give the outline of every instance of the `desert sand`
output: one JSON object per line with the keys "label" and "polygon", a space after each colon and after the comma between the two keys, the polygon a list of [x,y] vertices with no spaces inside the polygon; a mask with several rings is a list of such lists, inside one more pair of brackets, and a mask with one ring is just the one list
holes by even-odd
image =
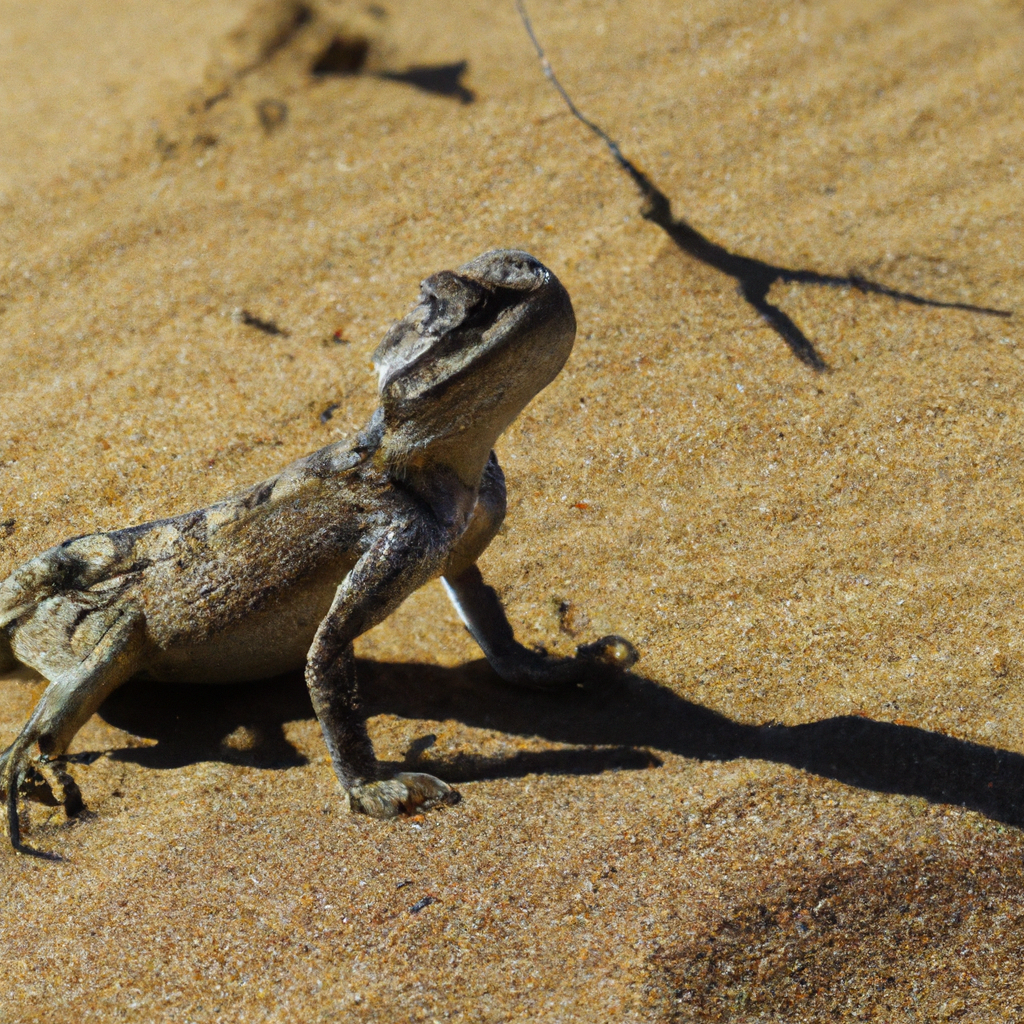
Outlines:
{"label": "desert sand", "polygon": [[[82,730],[72,748],[88,814],[26,801],[25,839],[60,862],[0,852],[0,1021],[80,1021],[1007,1022],[1024,1020],[1024,663],[1022,589],[1024,9],[1018,1],[531,2],[534,25],[565,87],[672,203],[676,235],[643,217],[637,189],[545,80],[511,2],[310,3],[305,9],[239,0],[0,0],[0,577],[59,540],[200,507],[360,427],[375,405],[370,353],[428,275],[496,246],[527,248],[557,272],[573,297],[580,329],[571,362],[499,442],[511,498],[505,527],[480,562],[525,642],[563,653],[608,631],[631,637],[643,659],[622,683],[556,697],[507,690],[488,669],[435,582],[357,644],[377,751],[457,782],[465,800],[456,807],[386,824],[347,814],[300,677],[224,689],[127,684]],[[27,668],[0,678],[0,746],[14,738],[46,684]],[[763,299],[785,314],[806,342],[800,353],[754,307]]]}

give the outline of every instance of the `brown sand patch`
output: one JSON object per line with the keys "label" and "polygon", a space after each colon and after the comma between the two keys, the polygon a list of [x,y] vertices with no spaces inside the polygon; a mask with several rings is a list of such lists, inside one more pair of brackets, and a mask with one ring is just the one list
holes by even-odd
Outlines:
{"label": "brown sand patch", "polygon": [[964,843],[957,847],[908,850],[837,867],[813,861],[789,870],[748,901],[731,906],[728,917],[689,940],[673,944],[653,958],[667,997],[666,1018],[675,1021],[721,1021],[750,1022],[783,1018],[788,1021],[859,1020],[866,1021],[1015,1020],[1024,1015],[1024,994],[1016,967],[1024,953],[1024,845],[1017,834]]}

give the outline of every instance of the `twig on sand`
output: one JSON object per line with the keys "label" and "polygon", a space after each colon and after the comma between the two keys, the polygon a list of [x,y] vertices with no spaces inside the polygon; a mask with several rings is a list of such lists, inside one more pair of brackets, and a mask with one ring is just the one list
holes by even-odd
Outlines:
{"label": "twig on sand", "polygon": [[768,300],[769,289],[777,282],[853,288],[861,292],[885,295],[895,300],[922,306],[963,310],[986,315],[1009,317],[1011,312],[972,304],[934,300],[870,281],[856,274],[834,275],[783,267],[732,252],[704,236],[683,219],[673,216],[670,200],[637,165],[627,158],[616,141],[600,126],[582,113],[555,74],[534,30],[523,0],[516,0],[516,8],[546,76],[564,101],[571,114],[602,141],[620,168],[627,173],[640,193],[643,203],[640,215],[663,229],[681,250],[735,279],[740,294],[782,338],[800,361],[816,371],[828,370],[828,365],[802,330],[785,312]]}

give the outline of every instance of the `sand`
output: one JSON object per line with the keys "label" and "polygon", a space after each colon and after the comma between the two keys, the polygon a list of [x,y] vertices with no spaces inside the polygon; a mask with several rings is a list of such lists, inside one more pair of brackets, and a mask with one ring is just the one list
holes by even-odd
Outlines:
{"label": "sand", "polygon": [[[1024,1018],[1024,649],[1019,638],[1022,539],[1024,11],[1019,2],[569,2],[531,4],[537,30],[565,85],[704,238],[763,267],[850,278],[844,287],[776,280],[766,297],[796,323],[828,370],[811,370],[737,291],[737,278],[689,254],[641,213],[636,189],[544,80],[511,3],[397,2],[363,9],[322,1],[293,33],[241,0],[99,0],[29,4],[3,0],[0,10],[0,576],[60,539],[202,506],[359,427],[375,406],[369,356],[387,325],[410,306],[421,278],[495,246],[528,248],[557,272],[573,296],[580,331],[570,364],[499,442],[511,499],[506,527],[480,562],[525,642],[562,652],[612,630],[632,638],[643,658],[623,683],[557,698],[506,691],[489,671],[434,583],[357,644],[378,752],[457,781],[465,800],[455,808],[385,824],[346,814],[300,677],[226,690],[127,685],[75,739],[87,815],[27,802],[26,837],[60,863],[0,853],[0,1021],[98,1021],[1018,1021]],[[45,684],[31,671],[0,676],[0,744],[16,736]],[[1009,316],[903,301],[852,286],[860,278],[923,299],[1007,311]],[[359,74],[312,74],[333,39],[335,72],[368,44]]]}

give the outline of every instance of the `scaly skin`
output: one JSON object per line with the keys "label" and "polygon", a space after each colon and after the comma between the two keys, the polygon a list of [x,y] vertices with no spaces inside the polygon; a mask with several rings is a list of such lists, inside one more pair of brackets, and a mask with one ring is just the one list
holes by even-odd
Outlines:
{"label": "scaly skin", "polygon": [[205,509],[109,533],[73,538],[25,563],[0,584],[0,661],[29,665],[50,682],[22,733],[0,757],[0,791],[6,800],[9,840],[21,852],[18,790],[41,775],[55,778],[71,806],[81,802],[61,758],[75,734],[112,691],[140,671],[158,680],[219,683],[266,678],[301,667],[337,774],[353,810],[384,818],[460,799],[442,780],[420,773],[387,774],[376,760],[359,707],[352,643],[430,579],[441,576],[459,613],[499,675],[508,682],[537,688],[573,684],[603,669],[628,670],[637,654],[627,641],[611,636],[580,648],[575,659],[551,659],[518,645],[495,592],[484,583],[475,563],[497,531],[505,514],[505,480],[492,450],[497,437],[562,367],[572,348],[576,324],[569,296],[553,274],[525,252],[497,250],[425,280],[415,308],[389,330],[373,357],[379,376],[380,407],[354,440],[338,442],[293,463],[278,475]]}

